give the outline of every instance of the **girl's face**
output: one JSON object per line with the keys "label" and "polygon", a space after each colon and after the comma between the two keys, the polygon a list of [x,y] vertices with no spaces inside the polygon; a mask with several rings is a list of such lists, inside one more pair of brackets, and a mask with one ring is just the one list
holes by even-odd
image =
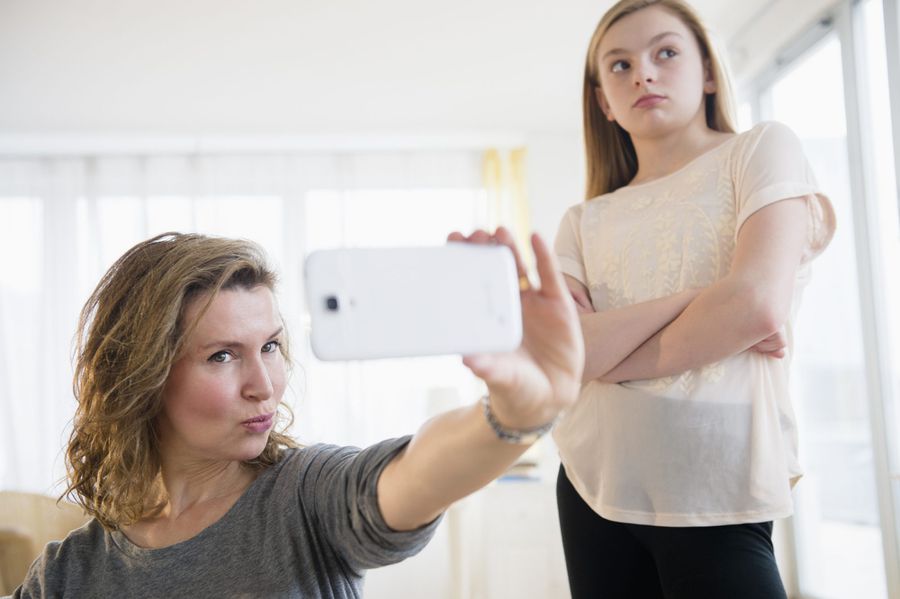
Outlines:
{"label": "girl's face", "polygon": [[659,6],[651,6],[624,17],[610,27],[599,44],[599,76],[600,86],[596,91],[598,102],[609,120],[614,120],[634,137],[641,138],[661,137],[686,126],[706,126],[704,107],[704,94],[715,92],[715,85],[706,61],[702,57],[696,38],[689,28],[674,14]]}
{"label": "girl's face", "polygon": [[283,327],[273,295],[267,287],[259,286],[249,290],[240,288],[222,291],[214,298],[206,313],[197,321],[197,317],[209,295],[198,296],[186,307],[184,317],[187,326],[197,322],[197,326],[186,340],[184,353],[173,365],[164,390],[163,408],[158,427],[163,454],[189,460],[246,460],[255,458],[264,450],[285,386],[285,364],[280,348]]}

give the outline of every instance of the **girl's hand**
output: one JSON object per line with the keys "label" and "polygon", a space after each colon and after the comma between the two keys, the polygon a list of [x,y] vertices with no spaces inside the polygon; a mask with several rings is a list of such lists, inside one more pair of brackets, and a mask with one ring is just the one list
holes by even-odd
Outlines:
{"label": "girl's hand", "polygon": [[784,358],[787,343],[785,338],[781,331],[779,331],[750,348],[750,350],[766,355],[773,358]]}
{"label": "girl's hand", "polygon": [[511,429],[524,430],[538,427],[553,420],[564,409],[576,401],[579,393],[584,362],[584,345],[576,309],[553,255],[539,236],[534,234],[531,238],[540,278],[540,289],[523,284],[527,281],[526,271],[509,231],[501,227],[492,235],[480,229],[467,237],[454,231],[447,241],[506,245],[512,250],[522,285],[521,298],[523,326],[523,342],[517,350],[507,353],[470,355],[463,358],[464,364],[487,383],[490,394],[491,408],[501,425]]}

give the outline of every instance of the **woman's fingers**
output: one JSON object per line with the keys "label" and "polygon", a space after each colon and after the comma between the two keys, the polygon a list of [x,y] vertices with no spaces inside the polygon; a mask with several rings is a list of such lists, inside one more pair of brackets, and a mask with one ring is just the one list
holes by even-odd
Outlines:
{"label": "woman's fingers", "polygon": [[486,244],[490,242],[492,238],[490,234],[486,231],[481,229],[477,229],[467,236],[457,231],[453,231],[448,235],[447,240],[451,242],[466,242],[482,244]]}
{"label": "woman's fingers", "polygon": [[479,229],[471,234],[468,239],[471,242],[482,244],[490,243],[491,239],[491,235],[486,231]]}
{"label": "woman's fingers", "polygon": [[498,227],[494,235],[495,239],[500,243],[509,247],[514,257],[517,273],[520,283],[520,289],[525,290],[528,286],[527,270],[521,257],[512,235],[506,227]]}
{"label": "woman's fingers", "polygon": [[556,259],[543,240],[538,234],[534,233],[531,237],[531,242],[535,254],[538,272],[540,277],[541,289],[542,294],[553,297],[559,297],[568,293],[567,287],[558,266]]}
{"label": "woman's fingers", "polygon": [[[567,293],[567,287],[558,266],[556,259],[542,238],[536,233],[531,235],[531,242],[535,255],[541,286],[542,293],[552,297],[558,297]],[[520,283],[520,287],[523,291],[529,289],[527,270],[510,231],[504,227],[498,227],[493,235],[483,230],[477,230],[467,237],[457,232],[451,233],[448,237],[448,241],[466,241],[476,243],[488,243],[492,241],[505,245],[509,248],[513,255]]]}

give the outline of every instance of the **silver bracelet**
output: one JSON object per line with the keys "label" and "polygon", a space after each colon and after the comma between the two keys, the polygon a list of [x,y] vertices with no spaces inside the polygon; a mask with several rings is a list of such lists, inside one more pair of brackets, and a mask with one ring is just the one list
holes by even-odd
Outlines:
{"label": "silver bracelet", "polygon": [[489,395],[485,395],[481,399],[482,408],[486,419],[489,425],[498,438],[505,442],[513,444],[532,444],[545,434],[551,430],[556,421],[556,418],[545,424],[534,428],[519,430],[505,428],[497,420],[490,406]]}

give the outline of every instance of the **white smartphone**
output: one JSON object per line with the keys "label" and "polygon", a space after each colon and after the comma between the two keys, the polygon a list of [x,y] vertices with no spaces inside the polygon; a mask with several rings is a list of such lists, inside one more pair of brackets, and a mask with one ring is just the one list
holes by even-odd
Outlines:
{"label": "white smartphone", "polygon": [[521,344],[522,328],[517,270],[511,251],[506,246],[491,246],[462,243],[449,243],[443,246],[402,248],[352,248],[315,251],[307,257],[305,265],[306,296],[311,319],[311,343],[314,354],[321,360],[348,360],[452,354],[467,354],[512,351]]}

